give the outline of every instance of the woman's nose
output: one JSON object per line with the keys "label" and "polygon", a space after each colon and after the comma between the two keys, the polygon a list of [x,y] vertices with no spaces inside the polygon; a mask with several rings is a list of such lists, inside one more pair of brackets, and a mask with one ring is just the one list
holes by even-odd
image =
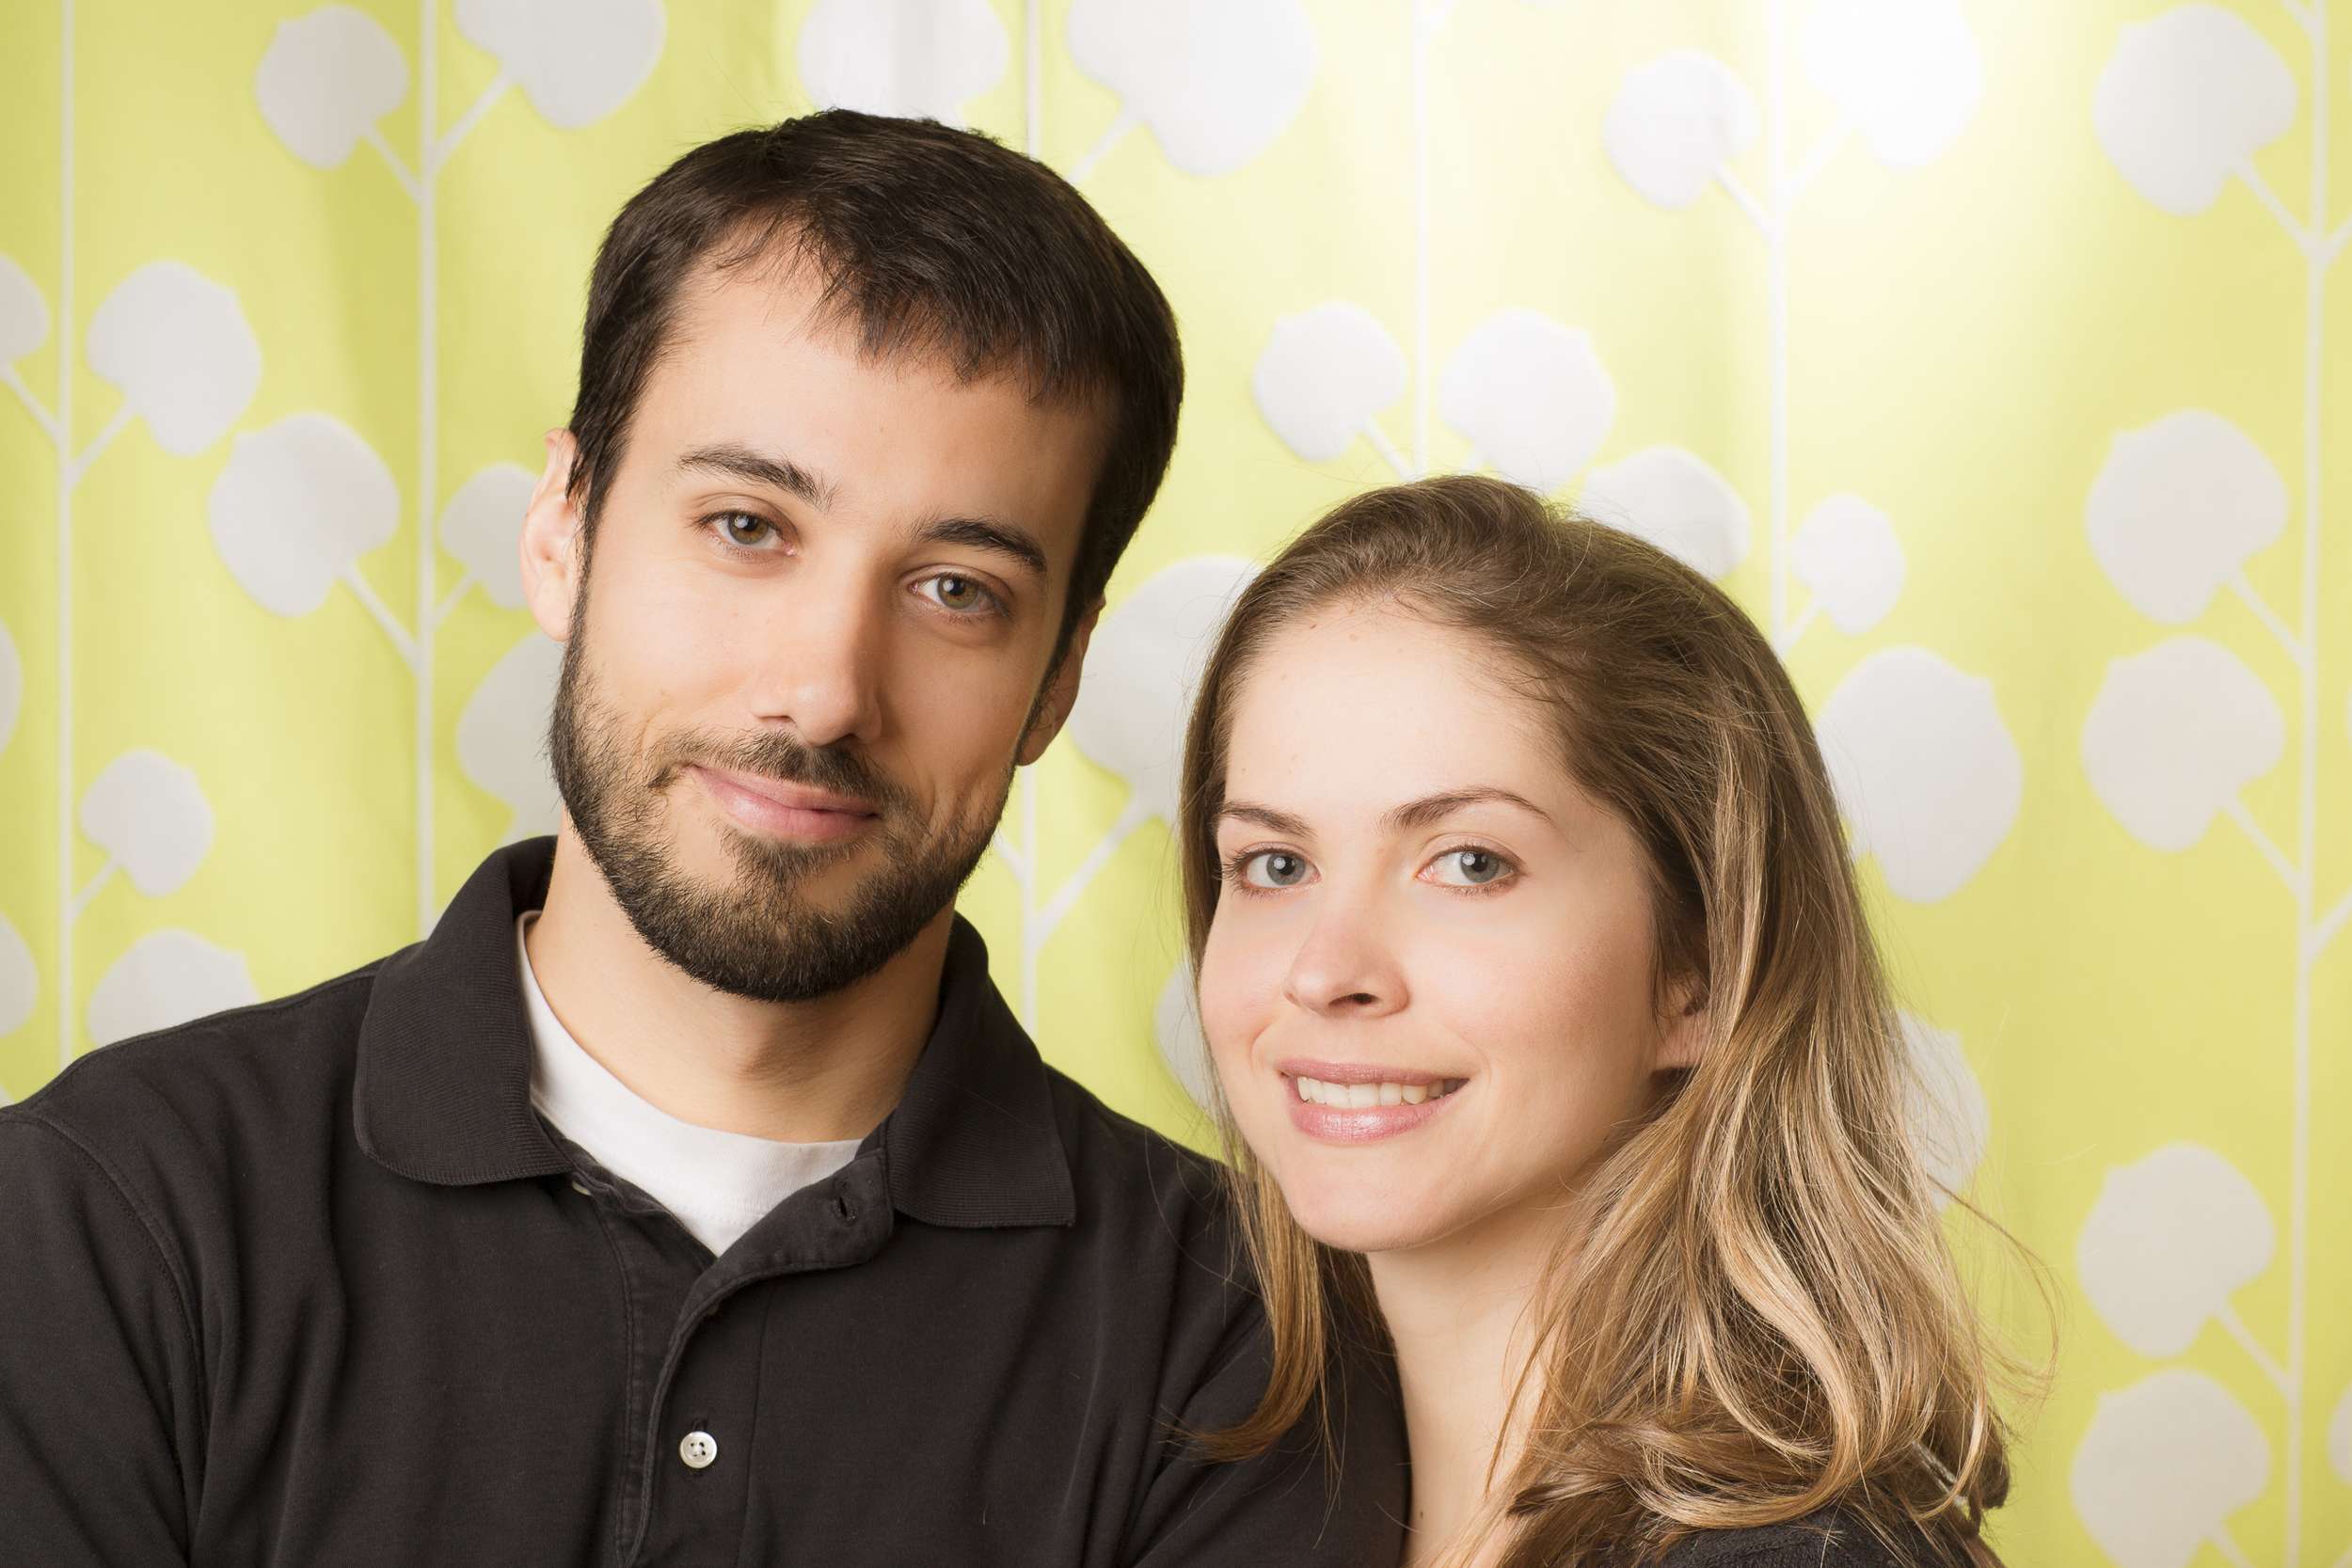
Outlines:
{"label": "woman's nose", "polygon": [[1408,1000],[1405,978],[1377,911],[1343,895],[1326,903],[1308,937],[1295,956],[1284,984],[1287,998],[1300,1008],[1331,1019],[1382,1017],[1401,1009]]}

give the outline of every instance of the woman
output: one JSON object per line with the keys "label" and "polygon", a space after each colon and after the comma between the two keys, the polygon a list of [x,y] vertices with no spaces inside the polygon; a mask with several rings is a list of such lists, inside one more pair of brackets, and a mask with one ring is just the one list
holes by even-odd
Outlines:
{"label": "woman", "polygon": [[1231,1454],[1264,1447],[1314,1404],[1327,1361],[1385,1330],[1400,1381],[1414,1465],[1408,1565],[1994,1564],[1978,1525],[2007,1490],[2004,1432],[1989,1397],[1990,1354],[1960,1286],[1905,1122],[1906,1060],[1808,720],[1768,643],[1719,589],[1652,546],[1489,480],[1456,476],[1362,494],[1310,529],[1244,592],[1207,667],[1187,742],[1182,831],[1191,945],[1232,1156],[1275,1332],[1275,1373],[1262,1407],[1213,1446]]}

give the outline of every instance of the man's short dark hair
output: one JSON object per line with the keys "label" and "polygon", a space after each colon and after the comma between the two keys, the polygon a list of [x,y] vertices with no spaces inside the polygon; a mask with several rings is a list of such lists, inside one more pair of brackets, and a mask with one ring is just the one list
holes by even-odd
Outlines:
{"label": "man's short dark hair", "polygon": [[625,205],[604,241],[594,270],[585,319],[578,396],[569,425],[579,445],[570,484],[591,535],[651,369],[672,336],[681,289],[701,265],[732,266],[776,257],[817,268],[828,308],[870,356],[937,358],[965,380],[1009,372],[1040,402],[1101,405],[1109,419],[1105,463],[1094,488],[1065,603],[1060,646],[1102,589],[1157,491],[1173,448],[1184,376],[1174,314],[1149,273],[1082,197],[1050,169],[979,135],[928,122],[831,110],[717,139],[684,155]]}

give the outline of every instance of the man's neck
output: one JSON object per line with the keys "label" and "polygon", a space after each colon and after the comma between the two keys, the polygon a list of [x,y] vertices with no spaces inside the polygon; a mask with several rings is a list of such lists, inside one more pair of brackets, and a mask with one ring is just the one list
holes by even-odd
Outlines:
{"label": "man's neck", "polygon": [[763,1003],[713,990],[668,962],[639,936],[566,823],[560,833],[546,907],[525,936],[532,970],[551,1009],[582,1049],[639,1097],[683,1122],[779,1141],[811,1143],[864,1137],[896,1105],[931,1029],[952,919],[947,909],[876,974],[832,995],[800,1003]]}
{"label": "man's neck", "polygon": [[1529,1411],[1513,1408],[1512,1397],[1529,1355],[1527,1309],[1560,1235],[1557,1201],[1499,1212],[1467,1231],[1422,1247],[1369,1256],[1375,1293],[1394,1343],[1413,1470],[1405,1568],[1440,1562],[1491,1563],[1502,1541],[1490,1537],[1461,1556],[1486,1499],[1489,1480],[1506,1483],[1518,1456],[1518,1443],[1504,1438],[1505,1420],[1524,1420]]}

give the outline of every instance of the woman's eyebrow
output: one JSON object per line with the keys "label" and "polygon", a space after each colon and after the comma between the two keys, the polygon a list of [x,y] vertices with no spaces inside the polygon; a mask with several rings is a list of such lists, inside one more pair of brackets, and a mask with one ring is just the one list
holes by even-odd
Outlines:
{"label": "woman's eyebrow", "polygon": [[1309,832],[1308,825],[1303,818],[1267,807],[1245,801],[1229,800],[1221,808],[1218,815],[1220,820],[1229,818],[1250,822],[1272,832],[1291,836],[1304,836]]}
{"label": "woman's eyebrow", "polygon": [[1467,805],[1502,804],[1518,807],[1549,823],[1549,815],[1515,792],[1496,787],[1485,786],[1433,794],[1391,808],[1383,817],[1384,826],[1394,831],[1429,827]]}

